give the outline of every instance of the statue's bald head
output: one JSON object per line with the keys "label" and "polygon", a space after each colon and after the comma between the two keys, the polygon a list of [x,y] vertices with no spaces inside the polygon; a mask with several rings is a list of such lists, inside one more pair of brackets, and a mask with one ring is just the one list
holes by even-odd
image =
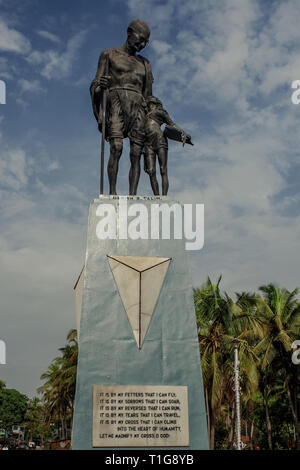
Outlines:
{"label": "statue's bald head", "polygon": [[133,19],[135,20],[132,20],[128,27],[127,31],[129,35],[132,32],[140,33],[144,35],[145,37],[149,38],[150,34],[150,29],[146,22],[142,21],[144,20],[137,19]]}
{"label": "statue's bald head", "polygon": [[141,51],[149,42],[150,30],[147,24],[142,20],[138,19],[134,19],[129,25],[127,31],[127,43],[130,49],[134,54]]}

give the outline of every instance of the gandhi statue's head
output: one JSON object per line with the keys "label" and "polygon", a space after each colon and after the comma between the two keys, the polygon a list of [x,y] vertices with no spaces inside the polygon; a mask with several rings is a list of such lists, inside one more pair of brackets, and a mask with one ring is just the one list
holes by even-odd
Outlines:
{"label": "gandhi statue's head", "polygon": [[138,19],[134,19],[129,25],[127,31],[127,43],[129,47],[134,53],[139,52],[148,44],[150,35],[150,30],[147,24],[142,20]]}

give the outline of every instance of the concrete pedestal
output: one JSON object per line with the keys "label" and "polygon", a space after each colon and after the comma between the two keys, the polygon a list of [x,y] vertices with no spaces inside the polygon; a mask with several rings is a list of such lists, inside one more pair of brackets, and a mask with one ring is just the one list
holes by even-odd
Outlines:
{"label": "concrete pedestal", "polygon": [[[174,239],[166,240],[160,238],[151,240],[113,239],[100,240],[97,235],[99,216],[99,205],[112,204],[120,217],[120,199],[107,196],[96,200],[90,205],[85,266],[82,276],[82,302],[80,326],[80,341],[72,443],[72,449],[92,449],[93,395],[93,386],[98,385],[188,386],[189,447],[167,447],[171,449],[208,449],[207,426],[199,351],[193,301],[192,284],[187,253],[185,249],[185,240]],[[107,256],[133,256],[171,258],[151,319],[140,349],[127,315]],[[176,202],[166,198],[127,197],[128,207],[141,202],[151,214],[151,204],[166,204],[170,206]],[[139,447],[139,449],[149,449],[149,447]]]}

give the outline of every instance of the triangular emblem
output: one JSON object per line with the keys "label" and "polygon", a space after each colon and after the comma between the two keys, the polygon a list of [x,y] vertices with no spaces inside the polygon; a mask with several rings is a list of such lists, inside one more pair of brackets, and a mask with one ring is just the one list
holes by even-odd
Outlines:
{"label": "triangular emblem", "polygon": [[128,256],[118,256],[112,255],[107,258],[126,313],[139,349],[141,349],[156,304],[171,260],[171,258]]}

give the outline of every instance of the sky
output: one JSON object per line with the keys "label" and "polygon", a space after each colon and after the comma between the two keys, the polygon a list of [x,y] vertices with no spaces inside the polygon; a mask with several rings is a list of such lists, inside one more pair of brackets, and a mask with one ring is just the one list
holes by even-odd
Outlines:
{"label": "sky", "polygon": [[[149,24],[151,31],[150,43],[142,53],[151,63],[154,77],[153,94],[161,99],[173,120],[193,136],[194,148],[171,142],[169,148],[170,196],[185,203],[203,203],[205,207],[205,244],[201,251],[190,253],[194,286],[200,286],[209,274],[214,282],[222,274],[221,288],[232,296],[236,292],[257,290],[260,285],[274,282],[291,290],[300,285],[299,272],[300,197],[299,178],[300,174],[299,143],[300,106],[292,103],[292,82],[300,78],[300,12],[297,0],[162,0],[71,0],[0,0],[0,79],[6,83],[6,104],[0,104],[0,337],[7,346],[7,365],[0,365],[0,377],[9,386],[33,397],[41,384],[40,377],[65,343],[68,331],[76,326],[73,287],[84,262],[89,203],[99,195],[100,138],[90,103],[89,86],[95,74],[99,55],[103,49],[119,46],[125,42],[127,26],[132,19],[141,18]],[[129,163],[127,145],[119,165],[118,193],[127,194]],[[147,176],[142,174],[138,194],[151,194]]]}

